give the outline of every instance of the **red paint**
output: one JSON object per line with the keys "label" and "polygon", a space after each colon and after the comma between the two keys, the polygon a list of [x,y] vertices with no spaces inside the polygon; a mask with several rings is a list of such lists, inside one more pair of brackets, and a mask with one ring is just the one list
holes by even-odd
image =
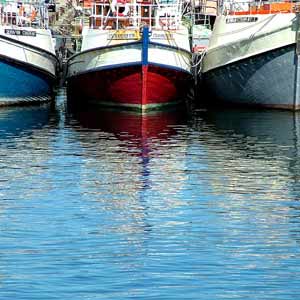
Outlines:
{"label": "red paint", "polygon": [[142,105],[146,105],[147,103],[147,85],[148,69],[148,65],[143,65],[142,68]]}
{"label": "red paint", "polygon": [[87,73],[73,78],[68,81],[68,90],[72,97],[76,97],[81,102],[91,100],[98,102],[110,102],[115,104],[132,105],[161,104],[174,101],[184,97],[187,89],[187,83],[190,78],[188,73],[149,65],[150,66],[132,66]]}

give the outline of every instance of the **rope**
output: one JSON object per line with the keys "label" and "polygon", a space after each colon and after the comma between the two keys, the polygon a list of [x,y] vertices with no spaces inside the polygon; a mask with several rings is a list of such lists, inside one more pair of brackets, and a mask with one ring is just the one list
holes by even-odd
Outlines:
{"label": "rope", "polygon": [[[200,58],[199,59],[196,63],[197,64],[195,64],[190,67],[195,68],[199,66],[200,66],[198,71],[197,74],[200,74],[202,67],[202,63],[203,59],[207,52],[207,49],[206,49],[200,53]],[[199,56],[199,55],[195,55],[198,56]]]}

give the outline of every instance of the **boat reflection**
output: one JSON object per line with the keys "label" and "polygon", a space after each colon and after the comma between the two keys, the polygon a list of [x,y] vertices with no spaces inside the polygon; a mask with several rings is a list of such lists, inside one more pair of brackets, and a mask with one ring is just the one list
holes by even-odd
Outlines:
{"label": "boat reflection", "polygon": [[286,111],[277,111],[224,109],[226,110],[199,112],[192,123],[194,131],[199,135],[190,140],[188,148],[188,155],[194,157],[193,164],[189,162],[189,169],[194,169],[193,180],[199,187],[192,191],[194,198],[202,199],[207,197],[209,206],[215,217],[214,222],[207,222],[205,226],[210,235],[214,232],[218,232],[216,241],[213,245],[218,251],[226,251],[230,249],[232,261],[228,260],[230,266],[239,260],[243,263],[253,261],[251,268],[255,268],[258,261],[269,261],[282,265],[295,254],[293,247],[297,247],[300,240],[300,217],[299,210],[300,188],[299,182],[300,174],[299,154],[300,128],[300,114]]}
{"label": "boat reflection", "polygon": [[221,111],[211,111],[202,115],[204,121],[208,125],[213,138],[206,141],[207,154],[209,162],[221,176],[215,176],[211,183],[214,187],[214,191],[221,194],[229,193],[235,197],[244,198],[245,194],[252,198],[269,199],[286,199],[290,197],[295,197],[289,193],[294,189],[300,175],[299,168],[300,114],[287,111],[259,110],[261,111],[251,110],[226,109]]}
{"label": "boat reflection", "polygon": [[[2,157],[0,164],[2,180],[0,182],[0,197],[2,200],[7,199],[25,199],[35,193],[40,195],[42,188],[35,192],[36,185],[36,178],[40,178],[37,181],[45,187],[47,186],[47,179],[40,176],[45,172],[45,168],[42,168],[46,163],[53,152],[49,145],[49,139],[47,136],[47,128],[53,112],[51,103],[46,103],[41,105],[12,107],[2,107],[0,110],[0,156]],[[0,207],[1,212],[5,207],[9,207],[10,201],[2,201]],[[30,190],[25,188],[31,186]]]}
{"label": "boat reflection", "polygon": [[159,141],[167,140],[178,132],[176,126],[186,122],[186,113],[184,109],[178,110],[179,109],[151,112],[152,113],[142,114],[133,112],[109,109],[94,109],[88,108],[84,109],[71,109],[70,112],[73,117],[77,120],[82,128],[93,130],[98,129],[104,132],[113,134],[118,140],[126,143],[126,147],[121,150],[135,154],[139,153],[143,157],[147,157],[149,153],[159,144]]}
{"label": "boat reflection", "polygon": [[[82,149],[82,154],[85,158],[81,176],[81,188],[88,199],[92,196],[97,202],[101,202],[103,206],[108,206],[110,210],[126,210],[130,207],[142,206],[140,212],[144,210],[143,206],[150,200],[160,199],[156,204],[158,209],[164,209],[169,206],[173,207],[183,204],[176,194],[183,186],[186,179],[184,160],[178,160],[179,153],[186,153],[186,141],[184,136],[185,130],[186,116],[184,111],[167,111],[148,114],[140,114],[121,111],[107,110],[70,110],[69,115],[69,122],[73,124],[75,119],[78,123],[73,125]],[[88,180],[85,174],[93,175],[98,180]],[[106,201],[107,197],[111,201]]]}
{"label": "boat reflection", "polygon": [[22,135],[31,134],[34,130],[42,127],[48,123],[51,114],[52,104],[47,102],[46,104],[29,106],[3,107],[0,110],[0,140],[7,138],[16,137]]}
{"label": "boat reflection", "polygon": [[209,111],[206,115],[206,120],[213,124],[218,131],[236,134],[242,137],[252,137],[260,140],[264,140],[268,139],[279,146],[281,145],[296,146],[295,144],[299,138],[300,122],[300,114],[296,112],[267,110],[236,109],[224,109],[226,110],[214,111]]}

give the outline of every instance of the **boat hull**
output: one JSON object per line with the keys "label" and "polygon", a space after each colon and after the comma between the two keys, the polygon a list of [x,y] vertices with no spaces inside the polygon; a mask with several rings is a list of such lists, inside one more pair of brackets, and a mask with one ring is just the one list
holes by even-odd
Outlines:
{"label": "boat hull", "polygon": [[25,36],[11,35],[7,34],[5,30],[16,30],[7,26],[0,29],[0,105],[11,105],[27,103],[48,101],[52,95],[53,89],[56,79],[56,72],[57,58],[55,57],[51,34],[48,30],[40,29],[25,28],[23,31],[36,33],[32,36]]}
{"label": "boat hull", "polygon": [[[68,62],[67,81],[68,98],[72,101],[83,104],[94,103],[138,110],[144,110],[155,109],[175,104],[183,100],[192,78],[191,67],[191,54],[189,50],[188,36],[185,31],[171,34],[163,31],[152,33],[153,41],[149,40],[149,33],[143,35],[144,39],[129,41],[118,41],[113,45],[105,45],[98,48],[89,48],[70,58]],[[89,42],[99,36],[109,41],[109,32],[89,31],[84,40]],[[162,40],[154,40],[155,36]],[[173,45],[177,41],[177,46]]]}
{"label": "boat hull", "polygon": [[146,68],[141,65],[133,65],[96,71],[83,74],[73,77],[68,80],[68,95],[72,101],[83,104],[87,102],[107,106],[118,106],[130,109],[139,110],[145,110],[158,109],[167,106],[176,104],[180,102],[184,99],[187,87],[190,77],[188,73],[173,69],[169,69],[161,66],[149,65]]}
{"label": "boat hull", "polygon": [[48,100],[46,96],[51,96],[52,92],[52,80],[23,66],[12,63],[0,60],[0,105],[6,105],[19,103],[24,102],[31,102],[44,101]]}
{"label": "boat hull", "polygon": [[211,70],[203,75],[203,84],[212,97],[208,98],[210,102],[214,99],[219,103],[226,105],[245,106],[250,106],[296,110],[300,109],[300,100],[297,94],[297,82],[300,78],[297,79],[297,57],[295,51],[295,44],[280,48],[251,57]]}
{"label": "boat hull", "polygon": [[217,17],[214,29],[208,50],[203,60],[202,72],[203,85],[212,96],[206,102],[240,106],[250,106],[296,110],[300,108],[300,90],[299,86],[300,78],[299,60],[296,49],[295,13],[281,14],[252,15],[246,19],[244,15],[238,16],[234,15]]}

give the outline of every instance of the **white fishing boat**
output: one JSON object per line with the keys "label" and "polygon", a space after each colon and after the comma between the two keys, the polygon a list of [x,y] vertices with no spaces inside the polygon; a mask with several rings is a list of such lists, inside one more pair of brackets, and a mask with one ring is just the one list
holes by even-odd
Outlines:
{"label": "white fishing boat", "polygon": [[300,74],[299,55],[300,51],[299,42],[299,3],[287,1],[254,1],[234,2],[224,2],[217,17],[208,49],[203,61],[202,71],[205,85],[213,95],[209,100],[216,99],[220,103],[233,105],[256,106],[296,110],[300,108]]}
{"label": "white fishing boat", "polygon": [[83,27],[81,51],[73,56],[68,60],[67,81],[68,95],[70,99],[84,103],[90,102],[108,106],[118,106],[142,111],[152,109],[160,108],[181,102],[184,98],[189,88],[189,84],[192,78],[191,67],[191,51],[188,28],[183,23],[182,17],[184,8],[182,0],[177,0],[165,2],[153,1],[113,1],[104,0],[93,3],[89,26]]}
{"label": "white fishing boat", "polygon": [[5,2],[0,5],[0,105],[21,104],[23,103],[49,100],[56,77],[56,71],[57,59],[55,54],[54,45],[51,32],[48,28],[48,11],[46,6],[40,6],[34,2]]}

